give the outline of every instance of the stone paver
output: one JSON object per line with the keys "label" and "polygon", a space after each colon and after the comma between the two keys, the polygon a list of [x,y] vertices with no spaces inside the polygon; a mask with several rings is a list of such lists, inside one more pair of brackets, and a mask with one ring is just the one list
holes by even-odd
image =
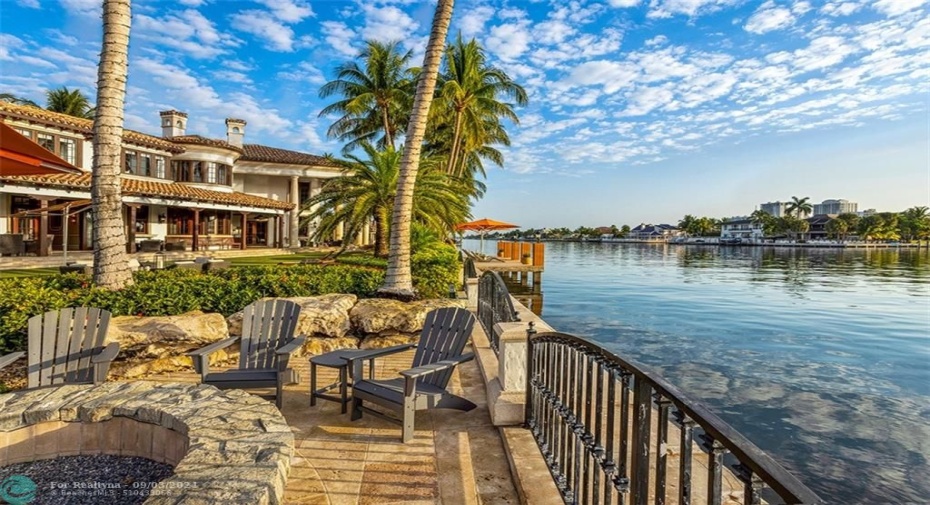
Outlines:
{"label": "stone paver", "polygon": [[[283,413],[295,437],[295,450],[283,502],[290,504],[479,504],[516,504],[518,499],[498,429],[491,424],[483,381],[474,361],[461,365],[453,376],[450,389],[476,403],[479,407],[468,413],[439,409],[417,413],[415,439],[407,444],[401,443],[400,426],[372,416],[353,422],[348,414],[342,415],[338,403],[318,400],[316,407],[309,407],[309,368],[307,357],[291,361],[301,374],[302,384],[286,386]],[[396,376],[398,371],[409,367],[413,355],[412,351],[377,360],[377,377]],[[194,373],[179,372],[156,376],[153,380],[196,382],[199,378]],[[320,386],[335,379],[335,370],[318,368]]]}

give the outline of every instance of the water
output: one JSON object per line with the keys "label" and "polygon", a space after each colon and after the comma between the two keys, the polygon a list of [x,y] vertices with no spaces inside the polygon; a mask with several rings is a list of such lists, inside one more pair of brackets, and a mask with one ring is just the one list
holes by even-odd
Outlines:
{"label": "water", "polygon": [[[589,338],[616,352],[652,366],[688,393],[705,401],[725,420],[774,457],[830,503],[930,503],[930,252],[923,250],[844,250],[577,243],[546,243],[546,269],[542,281],[544,319],[558,330]],[[495,241],[485,241],[485,253],[494,254]],[[466,241],[465,248],[478,248],[477,242]]]}

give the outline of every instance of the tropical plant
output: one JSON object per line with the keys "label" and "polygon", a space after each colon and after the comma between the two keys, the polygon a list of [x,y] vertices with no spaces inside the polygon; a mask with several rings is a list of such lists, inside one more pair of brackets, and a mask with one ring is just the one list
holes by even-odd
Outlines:
{"label": "tropical plant", "polygon": [[623,225],[620,229],[620,234],[618,235],[622,238],[628,236],[631,230],[630,226],[628,225]]}
{"label": "tropical plant", "polygon": [[0,101],[11,103],[17,105],[21,105],[35,107],[40,107],[37,103],[33,101],[28,99],[22,98],[11,93],[0,93]]}
{"label": "tropical plant", "polygon": [[91,188],[93,225],[92,238],[94,253],[93,281],[99,286],[111,290],[117,290],[132,284],[133,280],[128,261],[124,228],[120,180],[125,89],[127,77],[128,51],[131,13],[130,0],[103,0],[103,43],[98,69],[97,101],[98,105],[93,125],[93,153]]}
{"label": "tropical plant", "polygon": [[323,99],[337,94],[343,98],[320,111],[320,117],[332,114],[342,115],[328,129],[327,136],[348,142],[343,149],[343,153],[349,153],[365,142],[375,144],[381,149],[393,147],[398,132],[406,126],[414,84],[416,70],[408,67],[412,52],[402,52],[397,41],[384,43],[372,40],[367,42],[357,59],[363,62],[351,61],[337,67],[336,79],[325,84],[319,89],[319,96]]}
{"label": "tropical plant", "polygon": [[501,154],[493,148],[493,144],[510,145],[509,137],[501,124],[502,118],[518,124],[519,120],[510,103],[501,102],[501,98],[512,100],[518,105],[524,106],[529,102],[525,90],[517,84],[502,70],[489,65],[484,49],[473,39],[465,43],[460,33],[455,42],[447,47],[445,70],[440,77],[437,107],[432,108],[432,139],[441,139],[442,151],[448,153],[447,172],[454,175],[465,175],[483,171],[482,159],[488,160],[500,166],[503,162]]}
{"label": "tropical plant", "polygon": [[810,215],[813,209],[812,205],[809,202],[810,197],[799,198],[795,196],[792,196],[792,200],[786,204],[786,212],[787,214],[798,218]]}
{"label": "tropical plant", "polygon": [[[94,119],[95,113],[95,109],[91,104],[88,98],[78,89],[69,90],[66,86],[56,89],[47,91],[47,102],[46,109],[51,111],[85,119]],[[99,101],[99,91],[98,93],[98,103]]]}
{"label": "tropical plant", "polygon": [[[353,237],[362,231],[366,223],[373,222],[375,227],[375,238],[374,251],[376,256],[388,257],[389,218],[394,205],[401,158],[401,152],[391,148],[381,151],[366,142],[360,145],[365,154],[365,158],[349,155],[347,160],[336,161],[343,167],[343,176],[331,179],[323,186],[320,193],[306,201],[304,208],[311,211],[304,221],[318,220],[319,224],[314,233],[314,239],[322,241],[330,237],[340,226],[344,226],[344,237]],[[413,214],[416,222],[421,223],[438,235],[444,236],[449,233],[454,225],[468,219],[468,200],[455,180],[448,177],[436,163],[425,160],[415,190]]]}
{"label": "tropical plant", "polygon": [[689,235],[694,236],[700,234],[699,222],[698,218],[692,215],[688,214],[683,217],[678,223],[678,227]]}
{"label": "tropical plant", "polygon": [[838,240],[845,240],[851,228],[848,222],[837,218],[831,220],[826,224],[825,228],[830,236]]}
{"label": "tropical plant", "polygon": [[930,238],[930,215],[928,215],[928,207],[924,206],[915,206],[902,212],[899,217],[899,226],[902,239],[907,240]]}
{"label": "tropical plant", "polygon": [[413,299],[416,295],[412,283],[410,265],[410,224],[413,213],[414,190],[417,183],[417,177],[423,140],[427,125],[430,107],[434,94],[445,41],[452,15],[454,0],[438,0],[424,59],[423,69],[420,75],[407,130],[391,224],[389,260],[384,285],[379,290],[379,294],[402,299]]}
{"label": "tropical plant", "polygon": [[750,222],[757,225],[761,225],[764,236],[773,236],[776,232],[776,218],[772,215],[760,209],[754,211],[750,216]]}
{"label": "tropical plant", "polygon": [[860,221],[858,227],[858,235],[866,240],[894,241],[901,238],[899,227],[899,216],[897,213],[883,212],[864,217]]}

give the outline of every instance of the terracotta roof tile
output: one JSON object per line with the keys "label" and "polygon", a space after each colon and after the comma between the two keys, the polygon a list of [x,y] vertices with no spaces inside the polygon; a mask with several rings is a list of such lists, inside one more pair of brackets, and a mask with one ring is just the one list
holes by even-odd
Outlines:
{"label": "terracotta roof tile", "polygon": [[[46,125],[71,130],[88,136],[92,134],[93,121],[50,111],[36,107],[17,105],[0,100],[0,117],[8,117],[13,119],[26,120],[42,123]],[[123,140],[128,143],[175,153],[185,152],[183,148],[164,139],[131,130],[124,129]]]}
{"label": "terracotta roof tile", "polygon": [[[289,210],[293,209],[293,204],[238,192],[221,192],[179,183],[143,180],[123,177],[121,181],[123,195],[154,196],[183,199],[193,202],[207,202],[221,204],[237,205],[280,210]],[[83,174],[61,174],[34,176],[0,176],[0,181],[18,184],[38,185],[76,189],[89,190],[91,181],[91,173]]]}
{"label": "terracotta roof tile", "polygon": [[242,148],[233,145],[223,140],[209,138],[198,135],[185,135],[183,136],[177,136],[170,138],[171,142],[185,144],[192,144],[203,145],[228,149],[241,153],[244,152]]}
{"label": "terracotta roof tile", "polygon": [[254,144],[245,144],[243,147],[244,154],[240,157],[239,161],[253,161],[305,165],[310,165],[327,167],[340,168],[335,162],[325,157],[294,151]]}

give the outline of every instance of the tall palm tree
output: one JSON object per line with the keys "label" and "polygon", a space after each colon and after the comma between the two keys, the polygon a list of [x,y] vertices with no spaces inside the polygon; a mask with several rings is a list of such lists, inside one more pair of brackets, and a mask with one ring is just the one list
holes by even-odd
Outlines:
{"label": "tall palm tree", "polygon": [[786,208],[786,213],[794,216],[800,218],[811,214],[813,208],[809,201],[809,197],[799,198],[795,196],[792,196],[792,201],[787,203]]}
{"label": "tall palm tree", "polygon": [[763,234],[765,236],[770,236],[774,234],[775,222],[774,216],[760,209],[756,209],[750,216],[750,221],[754,224],[761,225]]}
{"label": "tall palm tree", "polygon": [[342,152],[347,153],[352,151],[364,142],[375,143],[382,148],[393,147],[396,134],[405,127],[410,107],[415,71],[408,66],[411,55],[410,51],[402,52],[398,42],[388,42],[368,41],[358,57],[364,64],[352,60],[337,67],[337,78],[320,87],[319,96],[325,98],[338,94],[343,98],[320,111],[320,117],[332,114],[342,115],[329,127],[328,136],[341,140],[349,140]]}
{"label": "tall palm tree", "polygon": [[123,130],[124,103],[128,66],[128,47],[131,18],[131,0],[103,0],[103,41],[98,71],[97,94],[97,109],[93,126],[93,163],[91,189],[92,203],[94,260],[93,279],[98,286],[113,290],[120,289],[131,284],[133,280],[128,261],[122,209],[120,179],[120,160]]}
{"label": "tall palm tree", "polygon": [[453,11],[454,0],[438,0],[431,31],[425,54],[423,69],[419,76],[416,93],[406,133],[406,143],[404,148],[391,224],[389,260],[384,285],[378,290],[379,294],[403,299],[413,299],[416,295],[412,283],[410,259],[410,224],[413,207],[413,201],[421,150],[446,38]]}
{"label": "tall palm tree", "polygon": [[438,115],[443,113],[449,116],[448,121],[451,127],[451,137],[448,147],[449,158],[447,171],[451,174],[462,175],[467,171],[466,154],[473,154],[480,158],[486,156],[493,162],[501,164],[497,150],[480,150],[488,144],[496,143],[510,145],[509,138],[499,122],[505,118],[518,125],[519,121],[512,104],[500,101],[501,98],[514,100],[517,105],[524,106],[529,102],[524,89],[513,81],[504,71],[489,65],[483,48],[473,39],[466,43],[459,34],[455,42],[446,49],[446,70],[440,78],[438,98],[443,106],[434,108]]}
{"label": "tall palm tree", "polygon": [[78,89],[69,90],[66,86],[56,89],[47,91],[47,102],[46,109],[51,111],[65,114],[85,119],[94,119],[95,111],[88,98]]}
{"label": "tall palm tree", "polygon": [[20,97],[11,93],[0,93],[0,101],[11,103],[17,105],[22,105],[35,107],[39,107],[38,104],[31,100]]}
{"label": "tall palm tree", "polygon": [[[366,155],[365,159],[350,154],[347,160],[336,161],[343,167],[343,176],[329,180],[319,193],[304,204],[306,209],[312,209],[306,220],[320,219],[314,239],[325,240],[343,223],[346,237],[353,237],[369,222],[375,222],[375,256],[387,257],[390,217],[394,204],[401,157],[401,152],[391,148],[381,151],[366,143],[361,146]],[[421,223],[443,237],[450,232],[455,224],[468,219],[468,199],[452,179],[446,175],[438,164],[424,160],[424,166],[419,175],[416,185],[413,210],[414,220]]]}

